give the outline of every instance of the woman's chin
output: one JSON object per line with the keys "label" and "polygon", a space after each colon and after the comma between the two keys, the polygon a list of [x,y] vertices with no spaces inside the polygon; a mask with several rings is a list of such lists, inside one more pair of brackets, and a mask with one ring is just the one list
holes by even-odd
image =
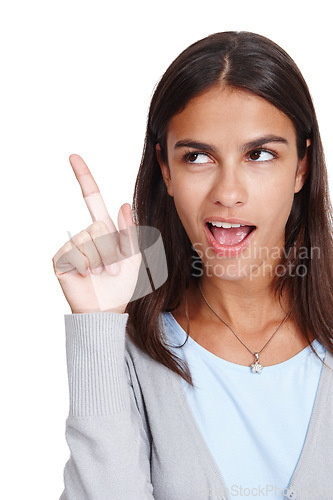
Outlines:
{"label": "woman's chin", "polygon": [[[245,265],[239,261],[235,263],[221,263],[221,262],[214,264],[211,261],[203,264],[203,273],[206,277],[216,279],[221,279],[226,281],[233,282],[245,280],[251,277],[254,267],[249,264]],[[255,269],[259,268],[256,264]]]}

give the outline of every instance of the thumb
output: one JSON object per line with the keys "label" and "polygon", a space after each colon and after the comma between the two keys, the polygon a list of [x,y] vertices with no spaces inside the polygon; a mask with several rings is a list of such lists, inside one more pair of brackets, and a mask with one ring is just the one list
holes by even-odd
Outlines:
{"label": "thumb", "polygon": [[124,203],[120,208],[118,215],[119,241],[119,247],[121,254],[127,257],[140,253],[137,229],[132,217],[132,212],[130,203]]}

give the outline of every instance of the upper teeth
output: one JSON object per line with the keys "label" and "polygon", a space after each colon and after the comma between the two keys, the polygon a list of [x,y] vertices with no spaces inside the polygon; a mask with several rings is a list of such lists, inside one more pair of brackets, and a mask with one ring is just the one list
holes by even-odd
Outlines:
{"label": "upper teeth", "polygon": [[211,221],[210,224],[212,224],[214,226],[226,228],[230,228],[235,227],[246,226],[242,224],[233,224],[224,222],[216,221]]}

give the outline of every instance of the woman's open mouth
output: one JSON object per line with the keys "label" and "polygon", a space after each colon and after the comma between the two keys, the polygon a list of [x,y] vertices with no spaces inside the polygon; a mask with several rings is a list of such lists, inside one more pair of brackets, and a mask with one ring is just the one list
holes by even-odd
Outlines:
{"label": "woman's open mouth", "polygon": [[241,253],[249,244],[256,230],[256,226],[244,225],[236,224],[240,227],[231,227],[235,224],[230,224],[215,222],[205,222],[205,229],[209,243],[217,254],[224,257],[234,257]]}

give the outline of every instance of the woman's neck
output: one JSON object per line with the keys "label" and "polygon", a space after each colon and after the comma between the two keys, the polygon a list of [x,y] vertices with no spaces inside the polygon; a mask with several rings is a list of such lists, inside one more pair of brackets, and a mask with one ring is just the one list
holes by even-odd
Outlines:
{"label": "woman's neck", "polygon": [[[281,306],[278,299],[266,288],[239,286],[230,286],[230,282],[224,282],[222,286],[217,286],[210,282],[200,280],[200,286],[208,302],[215,311],[237,334],[250,349],[257,351],[261,349],[281,324],[293,306],[286,297],[281,297]],[[246,365],[252,356],[244,347],[230,330],[213,312],[206,303],[201,294],[196,282],[192,281],[179,308],[171,312],[182,328],[198,343],[218,356],[235,363]],[[290,358],[309,344],[306,337],[296,324],[291,314],[275,334],[270,345],[261,355],[266,365],[278,363]],[[310,342],[314,340],[314,335],[308,332]]]}
{"label": "woman's neck", "polygon": [[[246,331],[250,333],[252,324],[255,331],[264,329],[273,322],[282,321],[290,311],[293,305],[290,300],[286,295],[282,296],[281,303],[273,294],[271,283],[246,280],[234,282],[219,279],[213,280],[203,277],[200,280],[200,287],[207,301],[214,311],[228,324],[235,330]],[[197,318],[201,318],[206,320],[214,315],[205,302],[201,294],[197,283],[192,282],[186,295],[186,300],[192,305],[191,309],[196,312]]]}

